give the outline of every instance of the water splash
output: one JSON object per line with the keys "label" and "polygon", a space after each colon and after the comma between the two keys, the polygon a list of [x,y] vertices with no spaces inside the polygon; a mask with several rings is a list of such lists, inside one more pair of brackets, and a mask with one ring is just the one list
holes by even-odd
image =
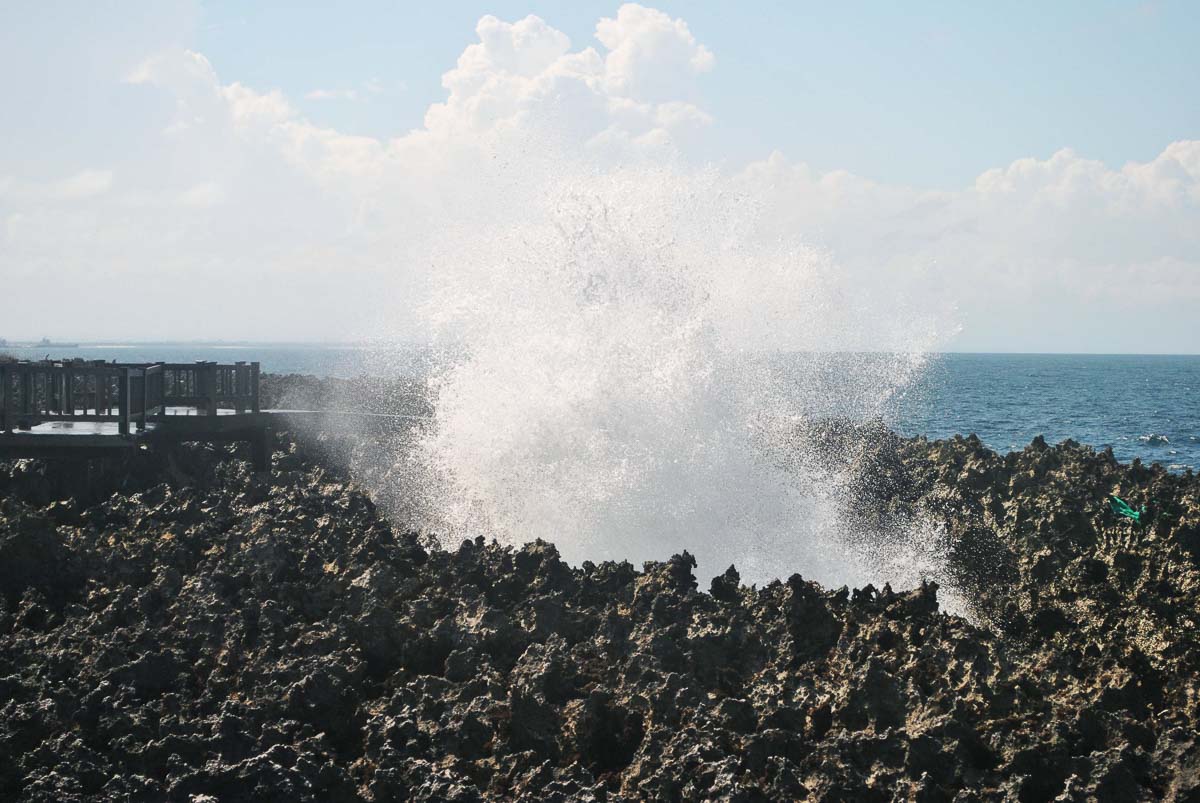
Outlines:
{"label": "water splash", "polygon": [[509,199],[509,209],[448,237],[434,259],[434,290],[425,314],[438,335],[454,342],[454,355],[430,381],[436,417],[413,451],[425,502],[421,525],[451,543],[478,533],[517,544],[541,537],[556,544],[567,561],[663,559],[686,548],[697,556],[701,578],[736,563],[746,583],[797,573],[834,585],[898,580],[910,584],[936,571],[935,560],[901,571],[859,548],[841,513],[846,486],[795,437],[798,423],[821,416],[879,417],[922,368],[936,332],[936,321],[860,303],[852,282],[825,253],[802,243],[759,235],[760,205],[731,189],[719,173],[640,167],[555,174],[540,182],[524,174],[493,194]]}

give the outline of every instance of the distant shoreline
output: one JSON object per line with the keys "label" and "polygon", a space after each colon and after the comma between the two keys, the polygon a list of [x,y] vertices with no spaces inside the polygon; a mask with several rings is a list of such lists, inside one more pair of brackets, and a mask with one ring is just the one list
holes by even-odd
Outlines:
{"label": "distant shoreline", "polygon": [[[79,348],[83,349],[157,347],[184,348],[329,348],[362,349],[392,348],[405,349],[431,347],[429,343],[413,341],[400,342],[378,341],[324,341],[192,340],[99,340],[89,341],[64,338],[62,342],[43,344],[28,339],[0,341],[0,350],[35,350],[39,348]],[[929,357],[963,356],[980,357],[996,356],[1005,357],[1200,357],[1200,353],[1188,352],[1114,352],[994,351],[947,350],[928,352]],[[865,351],[784,351],[790,354],[879,354],[891,352]]]}

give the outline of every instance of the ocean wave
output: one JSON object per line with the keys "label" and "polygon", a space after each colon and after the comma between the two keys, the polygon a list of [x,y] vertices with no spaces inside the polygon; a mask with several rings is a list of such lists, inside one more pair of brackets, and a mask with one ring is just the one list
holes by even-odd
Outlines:
{"label": "ocean wave", "polygon": [[[704,572],[717,573],[734,562],[747,582],[768,582],[782,572],[802,570],[805,577],[838,585],[939,579],[938,547],[923,551],[908,543],[894,554],[863,547],[858,528],[843,518],[853,481],[824,466],[824,455],[797,440],[795,420],[838,415],[864,420],[879,414],[923,370],[933,330],[888,306],[871,309],[839,304],[841,274],[830,270],[823,254],[756,233],[752,216],[714,176],[631,169],[602,177],[564,165],[553,170],[530,204],[511,204],[513,219],[487,233],[472,227],[449,236],[437,262],[433,301],[425,310],[431,327],[464,347],[433,372],[435,418],[414,451],[412,484],[429,503],[418,512],[421,527],[453,545],[482,530],[516,546],[537,537],[554,542],[566,560],[662,560],[686,547]],[[834,357],[867,326],[884,322],[906,346],[902,352]],[[797,353],[796,374],[745,356],[749,350]],[[917,528],[910,541],[937,543]]]}
{"label": "ocean wave", "polygon": [[1166,435],[1150,433],[1138,437],[1138,440],[1143,443],[1156,446],[1161,445],[1166,445],[1170,443],[1169,439]]}

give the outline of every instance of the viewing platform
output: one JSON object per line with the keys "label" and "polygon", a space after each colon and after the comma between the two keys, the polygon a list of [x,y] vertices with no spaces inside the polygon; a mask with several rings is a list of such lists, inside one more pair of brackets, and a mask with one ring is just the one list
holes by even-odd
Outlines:
{"label": "viewing platform", "polygon": [[223,364],[213,362],[140,364],[76,360],[62,361],[48,360],[0,363],[0,457],[87,458],[117,456],[123,451],[189,441],[250,443],[256,471],[270,470],[271,413],[260,410],[260,367],[258,362]]}

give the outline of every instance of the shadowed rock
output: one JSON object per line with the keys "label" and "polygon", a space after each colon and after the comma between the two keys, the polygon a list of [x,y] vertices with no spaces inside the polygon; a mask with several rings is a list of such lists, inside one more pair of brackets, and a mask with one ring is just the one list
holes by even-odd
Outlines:
{"label": "shadowed rock", "polygon": [[[172,457],[169,475],[157,464],[118,470],[102,501],[71,500],[56,466],[28,463],[0,465],[0,798],[33,800],[849,800],[1195,800],[1200,793],[1200,610],[1200,481],[1153,467],[1119,465],[1107,455],[1070,443],[997,456],[973,438],[902,440],[883,429],[842,426],[819,436],[830,461],[849,453],[863,468],[850,514],[871,522],[932,519],[947,527],[952,577],[973,606],[976,624],[939,611],[937,587],[827,590],[795,574],[759,589],[745,589],[732,566],[700,593],[688,552],[636,569],[628,563],[565,565],[553,545],[537,541],[514,550],[479,538],[446,552],[392,527],[354,483],[302,445],[280,437],[276,472],[264,483],[242,463],[216,460],[212,447],[188,447]],[[1112,492],[1156,511],[1144,528],[1113,517],[1102,502]]]}

